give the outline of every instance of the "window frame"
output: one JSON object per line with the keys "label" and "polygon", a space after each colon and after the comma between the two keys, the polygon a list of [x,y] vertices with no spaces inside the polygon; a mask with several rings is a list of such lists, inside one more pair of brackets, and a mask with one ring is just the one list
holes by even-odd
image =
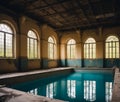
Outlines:
{"label": "window frame", "polygon": [[[68,40],[67,45],[67,59],[75,59],[76,57],[75,53],[76,51],[76,41],[73,39],[69,39],[71,40]],[[68,43],[73,40],[75,42],[73,43]],[[71,47],[74,47],[74,50],[72,50],[73,48]],[[71,54],[74,53],[74,55]],[[69,55],[68,56],[68,54],[69,54]],[[74,56],[74,57],[73,58],[73,56]]]}
{"label": "window frame", "polygon": [[[94,41],[95,42],[89,42],[91,43],[86,42],[91,38],[88,38],[85,42],[84,45],[84,59],[96,59],[96,42],[94,38],[92,38]],[[95,51],[95,55],[94,53]]]}
{"label": "window frame", "polygon": [[[1,54],[0,59],[2,58],[3,59],[11,59],[15,58],[15,50],[14,52],[15,46],[14,44],[15,42],[14,43],[15,35],[14,31],[10,25],[6,23],[0,23],[0,26],[2,24],[7,26],[11,31],[11,33],[6,31],[2,31],[1,29],[0,33],[3,33],[3,39],[4,37],[3,42],[3,46],[0,46],[5,48],[3,48],[4,52],[3,50],[3,57]],[[7,38],[6,37],[7,35],[11,35],[11,56],[7,56]]]}
{"label": "window frame", "polygon": [[[54,38],[51,36],[48,37],[48,59],[50,60],[54,60],[55,58],[55,48],[56,44]],[[51,37],[52,41],[53,42],[49,41],[49,40]],[[52,53],[52,58],[51,55],[51,51]],[[51,48],[52,45],[52,50]]]}
{"label": "window frame", "polygon": [[[32,30],[29,30],[27,35],[27,56],[29,60],[38,59],[38,37],[36,33]],[[35,34],[36,38],[31,37],[28,35],[29,33],[29,31],[31,31]],[[33,51],[33,55],[31,55],[35,57],[30,57],[31,51],[31,46],[30,48],[31,42],[33,42],[32,48],[33,47],[34,47],[32,51]],[[36,51],[35,52],[35,48],[36,46]],[[36,41],[36,45],[35,44]]]}
{"label": "window frame", "polygon": [[[109,36],[108,36],[105,41],[105,58],[108,59],[113,59],[120,58],[120,53],[119,55],[120,51],[119,52],[120,48],[120,45],[119,40],[117,36],[113,35]],[[110,40],[112,41],[107,41],[109,37],[112,37],[110,36],[116,37],[118,40],[119,41],[114,41]],[[115,49],[115,52],[112,50]],[[117,50],[118,48],[118,53],[117,54]],[[112,45],[115,44],[114,46]],[[118,43],[118,47],[117,46]],[[117,56],[118,54],[118,58]],[[106,49],[106,47],[107,47],[107,48]],[[107,53],[107,51],[108,51],[108,52]],[[110,54],[110,52],[111,52],[111,53]]]}

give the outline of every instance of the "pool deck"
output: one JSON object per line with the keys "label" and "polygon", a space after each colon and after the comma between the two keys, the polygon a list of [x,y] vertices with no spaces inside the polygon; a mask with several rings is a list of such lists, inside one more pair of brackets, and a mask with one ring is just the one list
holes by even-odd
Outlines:
{"label": "pool deck", "polygon": [[37,96],[30,94],[20,91],[16,90],[5,87],[2,88],[0,88],[0,102],[64,102],[66,101],[56,100],[58,99],[53,99],[42,96],[39,96],[35,95]]}
{"label": "pool deck", "polygon": [[120,102],[120,69],[118,68],[115,69],[114,82],[113,89],[112,102]]}
{"label": "pool deck", "polygon": [[[0,102],[65,102],[65,101],[54,99],[49,98],[42,96],[38,96],[26,93],[26,92],[19,91],[14,89],[8,88],[3,85],[0,85]],[[23,76],[23,77],[29,75],[27,76],[31,75],[43,73],[46,73],[58,71],[62,70],[62,71],[66,70],[73,69],[73,67],[69,67],[65,68],[61,67],[62,68],[56,68],[43,70],[27,72],[14,73],[2,74],[0,76],[0,80],[4,80],[13,78]],[[116,68],[115,71],[114,82],[113,91],[112,102],[120,102],[120,73],[118,68]],[[107,71],[112,69],[108,68],[75,68],[75,70],[82,70],[80,71],[85,70],[105,70],[103,71],[107,70]]]}

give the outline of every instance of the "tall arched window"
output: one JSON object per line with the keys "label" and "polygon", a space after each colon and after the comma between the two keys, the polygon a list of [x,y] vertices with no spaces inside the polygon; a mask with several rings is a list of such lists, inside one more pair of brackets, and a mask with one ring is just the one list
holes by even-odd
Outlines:
{"label": "tall arched window", "polygon": [[96,58],[96,43],[94,39],[92,38],[88,38],[85,43],[84,46],[84,58],[88,59],[92,59]]}
{"label": "tall arched window", "polygon": [[54,59],[55,57],[55,42],[53,38],[51,37],[49,37],[48,40],[48,58],[50,59]]}
{"label": "tall arched window", "polygon": [[14,56],[14,35],[12,30],[11,27],[6,24],[2,23],[0,23],[0,57],[5,58],[13,58]]}
{"label": "tall arched window", "polygon": [[38,39],[36,35],[36,33],[31,30],[28,31],[27,45],[27,50],[28,58],[30,59],[34,59],[38,58]]}
{"label": "tall arched window", "polygon": [[119,58],[119,39],[115,36],[110,36],[106,39],[105,50],[105,57],[108,58]]}
{"label": "tall arched window", "polygon": [[75,50],[76,46],[76,41],[74,39],[70,39],[67,44],[67,57],[68,59],[72,59],[75,58],[75,54],[76,48]]}

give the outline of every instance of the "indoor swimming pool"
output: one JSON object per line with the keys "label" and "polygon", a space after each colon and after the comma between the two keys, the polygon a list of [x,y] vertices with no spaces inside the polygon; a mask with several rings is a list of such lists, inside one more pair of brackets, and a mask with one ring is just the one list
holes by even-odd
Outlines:
{"label": "indoor swimming pool", "polygon": [[31,81],[18,84],[10,86],[11,87],[15,89],[16,89],[30,93],[36,95],[46,96],[46,97],[58,99],[71,102],[110,102],[112,97],[113,79],[113,77],[112,72],[108,72],[90,71],[80,71],[73,73],[69,75],[63,76],[58,76],[46,78],[38,79]]}

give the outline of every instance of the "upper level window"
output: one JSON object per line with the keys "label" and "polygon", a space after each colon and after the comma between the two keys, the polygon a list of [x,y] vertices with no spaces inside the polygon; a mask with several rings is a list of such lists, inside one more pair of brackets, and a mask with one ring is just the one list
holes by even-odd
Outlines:
{"label": "upper level window", "polygon": [[76,41],[74,39],[70,39],[67,44],[67,55],[68,59],[72,59],[75,58],[76,45]]}
{"label": "upper level window", "polygon": [[28,57],[29,59],[33,59],[38,58],[38,40],[36,34],[36,33],[31,30],[28,32],[27,45],[28,43],[27,47],[27,51]]}
{"label": "upper level window", "polygon": [[6,25],[8,24],[0,23],[0,57],[5,58],[13,58],[14,56],[14,35],[12,29],[11,30],[10,26]]}
{"label": "upper level window", "polygon": [[84,46],[84,58],[88,59],[92,59],[96,58],[96,43],[94,39],[92,38],[88,38],[85,43]]}
{"label": "upper level window", "polygon": [[106,39],[105,50],[106,50],[105,55],[106,58],[119,58],[119,39],[115,36],[110,36]]}
{"label": "upper level window", "polygon": [[55,42],[53,38],[51,37],[49,37],[48,40],[48,58],[50,59],[54,59],[55,57]]}

